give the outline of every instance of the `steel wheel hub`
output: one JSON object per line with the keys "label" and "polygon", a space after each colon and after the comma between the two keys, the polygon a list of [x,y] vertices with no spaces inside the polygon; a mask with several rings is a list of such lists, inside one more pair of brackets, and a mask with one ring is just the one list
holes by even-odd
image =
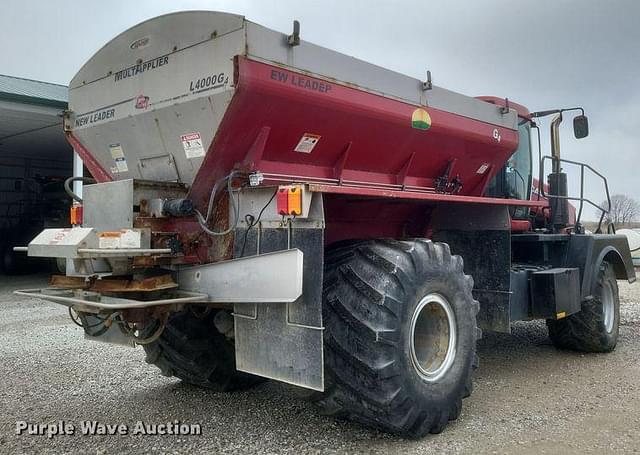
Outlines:
{"label": "steel wheel hub", "polygon": [[615,315],[615,310],[614,295],[613,290],[609,282],[605,282],[603,286],[603,290],[601,299],[602,303],[604,320],[604,326],[607,333],[611,333],[613,331]]}
{"label": "steel wheel hub", "polygon": [[428,382],[435,382],[442,378],[452,365],[456,354],[457,334],[455,316],[451,304],[442,294],[433,293],[423,297],[416,307],[411,322],[411,355],[413,366],[422,379]]}

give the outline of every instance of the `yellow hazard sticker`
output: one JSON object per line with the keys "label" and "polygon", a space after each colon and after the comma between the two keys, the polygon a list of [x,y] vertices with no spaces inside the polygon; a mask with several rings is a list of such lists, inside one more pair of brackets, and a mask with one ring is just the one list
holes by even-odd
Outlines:
{"label": "yellow hazard sticker", "polygon": [[412,114],[412,127],[418,129],[424,130],[428,130],[431,126],[431,118],[428,112],[421,108],[417,108],[419,109],[414,110]]}

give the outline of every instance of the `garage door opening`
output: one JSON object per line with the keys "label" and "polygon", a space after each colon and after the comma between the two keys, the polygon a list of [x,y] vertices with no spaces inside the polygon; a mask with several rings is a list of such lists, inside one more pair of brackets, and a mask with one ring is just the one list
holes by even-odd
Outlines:
{"label": "garage door opening", "polygon": [[33,273],[48,268],[55,268],[56,264],[40,260],[28,259],[24,253],[13,253],[13,246],[24,246],[43,229],[49,227],[69,227],[69,209],[71,201],[63,189],[64,180],[72,175],[73,163],[73,150],[64,137],[62,125],[62,113],[67,107],[68,90],[66,86],[8,76],[0,74],[0,272],[6,274]]}

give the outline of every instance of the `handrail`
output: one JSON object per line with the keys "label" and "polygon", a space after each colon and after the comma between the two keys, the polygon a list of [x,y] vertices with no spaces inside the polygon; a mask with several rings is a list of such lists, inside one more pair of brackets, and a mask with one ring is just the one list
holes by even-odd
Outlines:
{"label": "handrail", "polygon": [[[580,197],[575,197],[547,194],[544,189],[544,184],[539,185],[539,190],[543,197],[577,201],[580,201],[579,209],[576,218],[576,224],[579,225],[583,208],[585,202],[597,209],[601,211],[601,214],[596,233],[602,233],[601,228],[605,215],[611,211],[611,202],[607,178],[588,164],[561,158],[555,158],[546,154],[541,161],[541,169],[544,176],[544,164],[545,160],[568,163],[580,167]],[[589,170],[594,174],[601,178],[604,184],[608,209],[601,208],[603,207],[584,197],[584,171],[586,167]]]}

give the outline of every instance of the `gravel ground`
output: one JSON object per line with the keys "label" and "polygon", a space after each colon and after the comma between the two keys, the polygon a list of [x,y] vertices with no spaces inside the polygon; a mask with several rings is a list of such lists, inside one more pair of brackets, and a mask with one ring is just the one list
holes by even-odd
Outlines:
{"label": "gravel ground", "polygon": [[[583,354],[557,351],[549,344],[544,323],[516,323],[512,335],[487,334],[478,347],[482,365],[476,374],[474,395],[465,400],[462,415],[441,433],[413,442],[320,416],[311,404],[296,397],[290,386],[269,382],[249,391],[229,394],[217,394],[181,384],[177,379],[161,377],[155,368],[144,363],[142,350],[83,341],[81,329],[71,323],[63,307],[15,297],[11,289],[44,286],[46,277],[21,277],[17,279],[0,276],[0,373],[3,381],[0,390],[0,453],[294,453],[558,453],[640,453],[640,287],[620,283],[622,301],[620,341],[613,354]],[[201,425],[203,434],[191,436],[161,435],[87,436],[80,434],[80,421],[93,420],[106,424],[163,423],[174,420]],[[75,434],[58,436],[16,435],[16,422],[53,423],[62,420],[78,427]]]}

